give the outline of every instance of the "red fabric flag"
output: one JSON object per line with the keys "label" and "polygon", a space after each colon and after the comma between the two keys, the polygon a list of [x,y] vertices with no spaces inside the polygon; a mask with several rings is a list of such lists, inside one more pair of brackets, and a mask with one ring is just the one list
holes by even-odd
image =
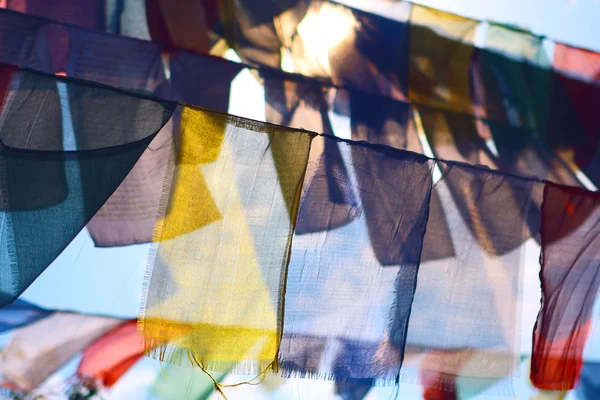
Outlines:
{"label": "red fabric flag", "polygon": [[531,381],[538,389],[553,390],[569,390],[574,388],[578,380],[583,362],[583,352],[590,331],[593,309],[600,287],[600,196],[598,192],[591,193],[578,189],[549,184],[545,186],[542,209],[541,232],[542,246],[540,279],[542,284],[542,306],[535,327],[533,339],[533,352],[531,364]]}
{"label": "red fabric flag", "polygon": [[76,373],[80,379],[85,380],[92,378],[101,383],[106,387],[110,387],[130,369],[144,354],[144,346],[137,328],[137,320],[130,320],[116,327],[97,340],[85,350]]}

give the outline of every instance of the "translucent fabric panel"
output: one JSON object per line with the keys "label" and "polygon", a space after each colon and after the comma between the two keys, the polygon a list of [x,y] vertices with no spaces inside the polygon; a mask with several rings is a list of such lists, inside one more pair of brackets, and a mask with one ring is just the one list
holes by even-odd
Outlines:
{"label": "translucent fabric panel", "polygon": [[44,21],[10,11],[4,10],[0,10],[0,62],[2,62],[22,67],[27,67],[46,72],[51,72],[49,51],[43,40],[44,34],[44,28],[48,23]]}
{"label": "translucent fabric panel", "polygon": [[228,108],[232,81],[243,69],[242,65],[215,57],[204,56],[181,51],[169,56],[171,76],[170,81],[170,93],[166,94],[175,100],[198,106],[212,109],[217,111],[226,112]]}
{"label": "translucent fabric panel", "polygon": [[221,34],[229,46],[233,48],[243,61],[248,63],[276,68],[281,68],[281,49],[285,40],[284,36],[293,34],[299,20],[304,13],[309,2],[308,0],[285,0],[274,2],[266,0],[240,0],[236,1],[228,0],[222,3],[222,21]]}
{"label": "translucent fabric panel", "polygon": [[56,22],[105,31],[115,34],[146,40],[150,40],[146,12],[146,0],[71,0],[61,1],[58,5],[50,1],[40,0],[4,0],[0,2],[0,7],[34,16],[48,19],[47,22]]}
{"label": "translucent fabric panel", "polygon": [[459,161],[471,164],[484,165],[489,168],[498,169],[498,158],[487,145],[478,128],[478,121],[468,114],[451,112],[419,106],[418,110],[427,139],[434,155],[440,159]]}
{"label": "translucent fabric panel", "polygon": [[473,68],[474,80],[474,101],[484,109],[485,115],[488,119],[496,120],[534,129],[541,133],[545,132],[548,115],[550,82],[550,61],[545,52],[542,39],[528,32],[511,27],[490,22],[484,44],[484,49],[478,51]]}
{"label": "translucent fabric panel", "polygon": [[175,2],[170,0],[146,0],[146,12],[151,36],[153,41],[165,44],[170,49],[178,48],[201,53],[206,53],[210,50],[211,44],[209,33],[219,21],[220,9],[218,0],[180,0]]}
{"label": "translucent fabric panel", "polygon": [[[511,164],[502,164],[487,145],[480,133],[485,133],[483,122],[473,119],[470,115],[441,111],[437,111],[420,107],[420,114],[425,132],[430,145],[435,156],[447,160],[454,160],[470,164],[478,164],[495,170],[500,169],[509,173],[518,173],[523,171],[511,169]],[[461,179],[454,179],[454,175],[444,179],[446,185],[454,199],[454,207],[458,208],[473,236],[480,244],[484,250],[493,255],[500,255],[508,253],[521,245],[529,236],[513,235],[514,224],[505,224],[504,218],[496,218],[497,212],[496,208],[498,199],[494,197],[481,197],[480,192],[470,187]],[[521,192],[518,185],[514,194],[516,199],[511,199],[510,180],[504,182],[503,191],[504,200],[503,207],[503,212],[525,219],[532,235],[536,235],[539,230],[539,204],[532,206],[529,212],[522,215],[523,202],[519,197]],[[483,216],[482,220],[473,217],[473,213]]]}
{"label": "translucent fabric panel", "polygon": [[[402,343],[406,336],[406,329],[414,291],[431,190],[431,163],[426,157],[383,147],[344,142],[329,136],[314,138],[307,176],[330,156],[333,146],[337,146],[348,171],[362,171],[370,177],[358,183],[351,173],[352,180],[341,184],[356,193],[357,199],[375,197],[380,193],[386,192],[386,207],[378,210],[394,220],[394,229],[381,234],[380,239],[399,245],[403,263],[383,266],[377,260],[366,224],[367,217],[365,205],[360,205],[356,219],[349,224],[323,232],[302,234],[296,231],[293,240],[286,288],[283,337],[279,356],[284,375],[348,381],[355,382],[368,379],[385,384],[395,384],[403,358]],[[318,205],[309,199],[316,194],[306,189],[312,186],[306,179],[300,204],[299,225],[309,206],[318,209]],[[390,342],[399,344],[397,348],[390,346]],[[336,175],[326,177],[335,180]]]}
{"label": "translucent fabric panel", "polygon": [[[153,228],[158,210],[158,205],[172,137],[172,127],[169,122],[161,131],[145,152],[124,181],[113,195],[88,224],[88,229],[96,246],[113,246],[147,242],[151,241]],[[166,80],[161,60],[161,47],[153,43],[116,37],[69,27],[69,51],[66,70],[67,75],[99,82],[114,86],[142,92],[155,92]],[[72,98],[72,110],[78,108],[78,97]]]}
{"label": "translucent fabric panel", "polygon": [[[350,91],[350,114],[353,140],[363,140],[371,143],[384,145],[400,149],[407,150],[422,154],[423,150],[415,129],[413,118],[413,111],[409,104],[389,99],[376,95],[371,95],[356,91]],[[437,191],[434,187],[431,194],[429,209],[429,224],[436,227],[431,233],[425,237],[426,242],[434,240],[435,244],[424,244],[421,256],[421,261],[444,258],[454,255],[447,224]],[[393,224],[393,220],[385,218],[377,221],[366,218],[372,243],[378,260],[383,263],[387,260],[393,263],[399,264],[398,255],[392,256],[378,239],[381,224]],[[385,202],[375,201],[369,207],[378,208],[385,208]],[[385,216],[376,211],[375,215]],[[361,175],[361,171],[357,171],[357,176]],[[387,193],[379,193],[381,197]]]}
{"label": "translucent fabric panel", "polygon": [[[198,368],[187,368],[168,364],[163,366],[162,370],[157,376],[152,385],[151,392],[154,400],[179,400],[187,398],[197,400],[206,400],[210,398],[215,390],[215,386],[213,380]],[[220,382],[227,376],[227,372],[210,374],[215,381]]]}
{"label": "translucent fabric panel", "polygon": [[311,4],[303,18],[297,26],[296,33],[291,40],[291,55],[294,63],[295,71],[305,75],[331,78],[336,84],[347,85],[369,92],[373,92],[399,99],[407,99],[407,62],[409,47],[408,24],[406,23],[410,14],[410,4],[405,2],[402,10],[401,21],[389,19],[326,1],[316,1]]}
{"label": "translucent fabric panel", "polygon": [[33,323],[39,320],[47,317],[52,314],[52,312],[41,308],[22,300],[18,299],[10,304],[0,309],[0,333]]}
{"label": "translucent fabric panel", "polygon": [[317,81],[275,71],[261,70],[261,77],[264,83],[265,93],[266,117],[268,122],[281,125],[304,129],[316,132],[332,134],[332,129],[327,115],[328,109],[326,98],[327,87],[323,86]]}
{"label": "translucent fabric panel", "polygon": [[[9,90],[4,106],[2,144],[7,148],[34,151],[60,152],[101,150],[146,139],[150,136],[157,133],[169,118],[175,105],[170,102],[153,100],[149,97],[137,96],[107,86],[64,78],[57,78],[53,76],[26,70],[12,75],[12,67],[0,66],[5,77],[11,76]],[[70,101],[69,115],[63,117],[63,109],[67,108],[61,102],[58,88],[61,84]],[[40,110],[46,111],[44,115],[39,115]],[[107,120],[106,115],[111,115],[111,119]]]}
{"label": "translucent fabric panel", "polygon": [[[37,35],[37,41],[17,44],[31,49],[23,54],[34,54],[38,58],[22,55],[12,56],[13,52],[8,52],[3,61],[12,62],[27,67],[36,67],[42,60],[46,70],[66,72],[68,76],[87,79],[140,92],[153,92],[159,96],[227,112],[230,82],[241,69],[241,65],[220,59],[194,55],[183,52],[170,56],[171,80],[167,83],[161,60],[162,45],[153,43],[112,36],[75,27],[56,24],[47,24],[48,29],[41,31],[39,19],[3,10],[0,15],[5,22],[7,39],[20,34],[24,26],[34,26],[29,30]],[[151,241],[153,228],[158,210],[161,190],[172,141],[173,127],[167,124],[151,144],[125,180],[87,226],[96,246],[118,246]],[[49,56],[40,57],[47,53],[65,53],[65,59],[60,67],[51,65]],[[75,103],[79,102],[79,97],[71,97]],[[78,109],[79,105],[74,103],[71,109]],[[197,90],[198,85],[202,86],[203,90]]]}
{"label": "translucent fabric panel", "polygon": [[[530,129],[511,125],[500,122],[475,119],[469,115],[431,109],[419,106],[420,114],[427,139],[435,156],[443,159],[460,161],[470,164],[478,164],[508,173],[527,175],[556,182],[579,186],[579,182],[564,162],[543,142],[536,137]],[[459,182],[447,181],[448,188],[455,198],[455,203],[463,215],[467,215],[468,203],[472,203],[478,194],[474,192],[467,193],[459,187],[453,186]],[[532,234],[539,243],[539,228],[541,196],[537,197],[526,219]],[[512,244],[493,244],[494,251],[502,254],[522,244],[515,236]],[[519,204],[514,202],[504,204],[505,210],[510,209],[509,213],[520,213]],[[481,227],[469,224],[469,228],[475,231]],[[489,225],[486,229],[493,231],[499,228]],[[479,203],[485,207],[485,201]],[[482,238],[476,232],[475,237]],[[423,254],[427,254],[427,247]]]}
{"label": "translucent fabric panel", "polygon": [[135,90],[144,89],[152,91],[164,78],[160,57],[162,46],[153,43],[116,37],[86,29],[54,22],[2,9],[0,13],[0,40],[3,46],[0,52],[0,61],[21,67],[31,68],[46,72],[59,73]]}
{"label": "translucent fabric panel", "polygon": [[495,121],[476,121],[480,136],[487,141],[491,139],[497,152],[499,161],[499,168],[504,171],[527,175],[557,183],[573,186],[582,186],[572,170],[553,150],[530,129],[511,125]]}
{"label": "translucent fabric panel", "polygon": [[560,43],[556,43],[554,54],[553,67],[559,70],[573,75],[585,80],[591,81],[596,80],[596,81],[600,80],[600,54],[592,51],[570,46]]}
{"label": "translucent fabric panel", "polygon": [[422,147],[416,132],[413,119],[413,111],[410,103],[393,100],[376,94],[369,94],[355,90],[350,90],[350,113],[352,129],[352,140],[361,141],[388,146],[398,149],[407,150],[419,153],[423,153]]}
{"label": "translucent fabric panel", "polygon": [[[0,305],[8,304],[28,287],[60,253],[86,224],[123,180],[161,127],[171,116],[172,104],[132,96],[104,87],[27,71],[18,71],[5,67],[0,70],[0,98],[4,100],[0,123],[0,137],[2,141],[0,156],[0,177],[3,224],[0,245]],[[69,110],[68,95],[79,99],[75,110]],[[111,115],[112,119],[106,119],[105,114]]]}
{"label": "translucent fabric panel", "polygon": [[65,73],[69,76],[90,80],[125,89],[137,91],[145,91],[151,93],[166,80],[161,60],[162,46],[149,42],[118,37],[73,27],[68,27],[68,57]]}
{"label": "translucent fabric panel", "polygon": [[149,144],[124,180],[86,226],[96,247],[126,246],[127,245],[151,242],[159,210],[163,184],[168,168],[168,164],[173,152],[173,141],[174,119],[170,119],[163,127]]}
{"label": "translucent fabric panel", "polygon": [[409,93],[409,99],[416,103],[460,112],[471,113],[471,108],[469,77],[469,72],[474,48],[473,43],[475,30],[479,22],[474,20],[417,5],[413,5],[411,17],[410,38],[410,53],[408,79]]}
{"label": "translucent fabric panel", "polygon": [[[350,91],[350,110],[353,140],[363,140],[370,143],[384,145],[399,149],[407,150],[423,154],[423,150],[415,129],[413,118],[413,111],[410,104],[356,91]],[[401,247],[402,236],[395,236],[392,242],[387,242],[387,238],[391,229],[394,229],[394,218],[390,218],[386,211],[389,200],[387,196],[396,196],[394,192],[382,190],[375,197],[369,196],[362,199],[365,210],[370,239],[378,261],[383,265],[398,265],[409,260],[402,260]],[[436,228],[435,245],[424,246],[424,251],[421,255],[421,260],[435,259],[453,256],[452,244],[449,239],[448,228],[437,192],[433,190],[431,195],[429,219],[436,219]],[[364,181],[370,179],[370,173],[357,169],[356,174],[359,186]]]}
{"label": "translucent fabric panel", "polygon": [[[149,146],[126,179],[90,223],[88,229],[97,246],[118,246],[150,242],[158,213],[162,186],[167,170],[167,164],[172,152],[174,124],[170,120]],[[240,65],[228,61],[181,52],[169,57],[171,74],[169,83],[156,87],[157,81],[142,79],[140,83],[147,82],[137,89],[154,89],[157,95],[172,99],[225,112],[228,106],[231,82],[241,69]],[[122,63],[122,69],[130,74],[143,69],[131,69],[128,63]],[[156,51],[152,50],[158,58],[152,62],[160,63],[159,47],[154,45]],[[122,39],[127,44],[144,42]],[[162,76],[162,68],[157,64],[157,70]],[[114,64],[119,65],[119,61],[115,60]],[[120,80],[120,74],[114,77]]]}
{"label": "translucent fabric panel", "polygon": [[[306,179],[310,184],[307,190],[311,192],[310,201],[314,201],[314,205],[305,208],[296,225],[296,232],[303,233],[325,231],[348,223],[356,217],[357,198],[344,182],[349,182],[348,172],[337,147],[326,143],[330,146],[327,161],[319,164],[319,168],[306,171],[309,175]],[[333,132],[328,115],[329,106],[325,98],[327,89],[316,82],[305,79],[292,80],[289,76],[272,72],[262,72],[265,89],[266,115],[267,122],[291,127],[332,134]],[[285,173],[289,161],[297,154],[293,148],[278,148],[272,147],[273,153],[279,155],[274,159],[279,173]],[[289,205],[296,198],[286,198]],[[316,142],[315,146],[323,145],[323,142]],[[311,151],[311,156],[320,153]],[[317,162],[311,157],[309,162]],[[337,179],[326,179],[333,176]]]}
{"label": "translucent fabric panel", "polygon": [[106,14],[106,27],[107,31],[113,34],[136,38],[144,40],[151,40],[146,13],[146,0],[105,0]]}
{"label": "translucent fabric panel", "polygon": [[[434,375],[436,388],[451,391],[456,391],[456,378],[460,381],[461,391],[471,393],[505,378],[515,376],[520,354],[520,316],[524,247],[513,244],[523,243],[530,234],[526,218],[533,199],[542,184],[502,174],[485,168],[450,162],[438,162],[443,177],[436,184],[450,229],[455,257],[421,263],[406,341],[399,341],[398,348],[405,348],[409,355],[425,355],[419,362],[420,376]],[[417,372],[406,366],[401,373],[400,381],[417,382]],[[511,380],[506,380],[494,387],[495,394],[511,394]],[[465,200],[457,207],[456,196],[449,188],[459,188]],[[425,236],[425,244],[429,235],[436,228],[428,224]],[[511,250],[500,253],[499,248]],[[514,211],[507,211],[507,205]]]}
{"label": "translucent fabric panel", "polygon": [[578,189],[547,184],[544,191],[544,201],[542,207],[542,253],[540,259],[541,268],[542,304],[535,327],[531,368],[531,380],[537,388],[552,390],[572,390],[578,381],[583,361],[583,350],[591,328],[593,309],[600,285],[600,195],[596,192],[589,192]]}
{"label": "translucent fabric panel", "polygon": [[76,374],[83,383],[93,387],[97,385],[104,387],[112,387],[144,354],[144,348],[141,336],[137,328],[137,320],[130,320],[122,323],[115,327],[99,338],[84,350],[83,355],[77,369]]}
{"label": "translucent fabric panel", "polygon": [[600,185],[600,124],[597,117],[597,111],[600,106],[600,56],[595,53],[563,45],[557,44],[554,65],[558,71],[553,74],[551,121],[549,141],[567,160],[581,169],[596,185]]}
{"label": "translucent fabric panel", "polygon": [[[188,360],[209,370],[223,371],[231,368],[248,373],[258,373],[267,368],[276,369],[276,356],[281,335],[283,296],[291,237],[298,204],[287,205],[285,196],[299,198],[301,182],[306,166],[312,135],[203,110],[182,107],[174,164],[165,182],[161,213],[155,229],[155,252],[151,259],[141,321],[146,346],[157,346],[150,352],[156,358],[176,364]],[[296,149],[298,156],[290,159],[286,174],[278,174],[270,147]],[[283,193],[282,188],[293,193]]]}
{"label": "translucent fabric panel", "polygon": [[9,341],[0,352],[0,374],[11,383],[15,385],[21,390],[28,392],[35,388],[97,338],[121,322],[117,319],[59,312],[30,325],[16,330]]}
{"label": "translucent fabric panel", "polygon": [[104,30],[106,25],[106,15],[105,0],[62,0],[58,2],[43,0],[5,0],[5,7],[12,10],[65,23],[88,28]]}

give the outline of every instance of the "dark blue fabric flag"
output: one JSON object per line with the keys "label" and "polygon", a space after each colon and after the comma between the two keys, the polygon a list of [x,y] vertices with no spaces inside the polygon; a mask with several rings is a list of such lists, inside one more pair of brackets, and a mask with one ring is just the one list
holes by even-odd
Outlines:
{"label": "dark blue fabric flag", "polygon": [[17,299],[15,301],[1,308],[0,309],[0,333],[33,323],[52,314],[52,312],[38,307],[23,300]]}

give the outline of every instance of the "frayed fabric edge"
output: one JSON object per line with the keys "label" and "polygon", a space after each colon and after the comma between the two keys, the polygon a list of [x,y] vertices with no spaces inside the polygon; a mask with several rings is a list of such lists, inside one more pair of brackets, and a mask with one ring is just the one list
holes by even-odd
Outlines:
{"label": "frayed fabric edge", "polygon": [[274,359],[250,360],[205,360],[194,351],[172,344],[167,344],[157,340],[145,338],[146,348],[145,355],[158,361],[179,366],[189,365],[198,367],[204,371],[220,372],[221,373],[228,372],[237,375],[260,375],[270,372],[277,373],[277,364]]}
{"label": "frayed fabric edge", "polygon": [[330,372],[307,371],[293,370],[282,368],[279,373],[280,376],[285,379],[303,379],[320,380],[340,382],[357,382],[369,380],[372,380],[371,386],[378,387],[393,387],[398,385],[398,380],[397,375],[381,377],[353,377],[343,376]]}

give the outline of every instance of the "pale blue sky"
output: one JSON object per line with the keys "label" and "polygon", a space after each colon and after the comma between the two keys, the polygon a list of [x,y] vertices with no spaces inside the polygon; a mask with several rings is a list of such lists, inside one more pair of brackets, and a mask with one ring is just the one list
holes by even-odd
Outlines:
{"label": "pale blue sky", "polygon": [[[46,307],[64,309],[134,318],[138,316],[142,283],[146,264],[146,255],[150,245],[143,245],[105,249],[95,248],[87,232],[83,231],[56,260],[24,294],[23,298]],[[478,19],[488,19],[515,24],[529,28],[535,32],[572,44],[600,51],[600,0],[420,0],[415,2]],[[249,76],[239,82],[245,93],[243,96],[233,95],[231,113],[260,118],[264,111],[260,88]],[[146,359],[132,370],[117,386],[111,399],[131,399],[131,392],[141,389],[142,381],[147,383],[158,373],[159,367],[155,361]],[[332,390],[331,383],[301,381],[287,386],[279,394],[279,398],[287,398],[291,395],[316,391],[320,398]],[[231,398],[245,399],[249,396],[258,396],[259,389],[254,388],[230,393]],[[407,385],[404,399],[419,394],[418,388]],[[67,376],[77,365],[73,362],[61,372]],[[381,398],[388,398],[390,392],[375,391],[374,397],[378,392]],[[532,300],[534,313],[539,303],[534,296]],[[600,343],[600,333],[596,325],[595,339]],[[533,264],[537,261],[535,254],[528,258]],[[600,349],[593,352],[600,359]],[[251,92],[247,92],[248,85],[254,86]],[[248,93],[254,93],[252,99],[248,99]]]}

